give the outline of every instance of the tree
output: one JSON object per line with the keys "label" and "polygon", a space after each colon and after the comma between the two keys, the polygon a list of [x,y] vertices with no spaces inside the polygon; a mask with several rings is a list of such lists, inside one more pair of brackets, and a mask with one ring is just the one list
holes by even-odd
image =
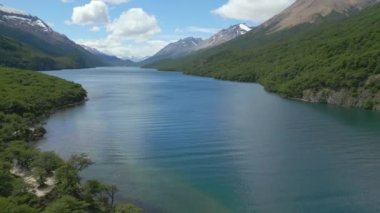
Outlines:
{"label": "tree", "polygon": [[22,194],[18,194],[16,195],[14,194],[10,197],[9,197],[12,201],[14,203],[18,205],[26,205],[33,208],[38,209],[41,207],[41,200],[34,194],[28,191]]}
{"label": "tree", "polygon": [[128,203],[126,204],[120,204],[116,205],[116,209],[115,210],[116,213],[140,213],[144,212],[140,209],[134,206],[133,204]]}
{"label": "tree", "polygon": [[17,166],[19,166],[24,169],[29,170],[31,167],[32,163],[38,154],[38,151],[23,142],[14,142],[4,151],[4,155],[7,161],[12,163],[14,160],[17,164]]}
{"label": "tree", "polygon": [[47,178],[48,176],[48,172],[44,169],[40,167],[35,167],[32,169],[32,173],[36,180],[39,186],[44,186]]}
{"label": "tree", "polygon": [[86,154],[82,153],[83,154],[75,155],[77,154],[72,155],[68,161],[68,163],[72,165],[75,168],[80,171],[81,171],[89,166],[93,163]]}
{"label": "tree", "polygon": [[106,200],[106,202],[105,202],[108,212],[114,212],[114,206],[115,196],[118,190],[116,186],[114,185],[104,185],[104,192]]}
{"label": "tree", "polygon": [[56,185],[57,189],[61,195],[69,195],[78,197],[80,194],[80,184],[81,178],[77,169],[70,164],[66,163],[58,169],[57,169],[56,173],[56,177],[57,183]]}
{"label": "tree", "polygon": [[13,191],[12,178],[9,173],[9,172],[2,170],[0,170],[0,196],[9,196],[12,192]]}
{"label": "tree", "polygon": [[45,210],[44,213],[86,213],[87,211],[88,204],[86,202],[77,200],[77,199],[71,196],[68,196],[66,195],[50,204]]}
{"label": "tree", "polygon": [[32,165],[36,167],[39,167],[43,169],[50,175],[51,175],[53,171],[57,169],[61,166],[63,165],[64,161],[54,152],[43,152],[45,153],[41,153],[34,161]]}
{"label": "tree", "polygon": [[35,213],[39,212],[35,209],[31,207],[24,204],[20,205],[18,205],[11,201],[10,199],[6,198],[0,197],[0,206],[1,212],[18,213]]}
{"label": "tree", "polygon": [[88,180],[83,186],[83,198],[86,202],[90,204],[90,208],[98,211],[102,211],[100,210],[103,209],[102,197],[101,199],[103,188],[103,184],[96,180]]}
{"label": "tree", "polygon": [[115,203],[115,196],[118,190],[116,186],[112,185],[103,184],[96,180],[89,180],[84,184],[83,188],[83,192],[85,200],[90,203],[93,208],[100,210],[104,212],[114,212],[115,210],[114,201]]}

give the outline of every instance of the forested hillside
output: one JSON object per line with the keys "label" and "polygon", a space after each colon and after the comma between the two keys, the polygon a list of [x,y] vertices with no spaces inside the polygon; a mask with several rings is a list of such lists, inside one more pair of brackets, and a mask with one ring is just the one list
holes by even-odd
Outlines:
{"label": "forested hillside", "polygon": [[44,70],[63,69],[92,67],[106,65],[99,58],[89,53],[82,48],[68,44],[50,43],[43,40],[28,33],[20,31],[4,26],[0,26],[0,66],[5,66],[22,68],[36,70]]}
{"label": "forested hillside", "polygon": [[264,85],[267,90],[278,93],[287,97],[302,99],[313,102],[325,102],[339,105],[361,107],[372,109],[380,109],[380,5],[378,4],[348,17],[333,14],[315,24],[306,24],[278,32],[267,32],[264,28],[260,28],[248,34],[219,47],[205,51],[177,60],[171,60],[161,61],[147,66],[165,70],[180,70],[188,74],[208,76],[220,79],[243,81],[256,81]]}

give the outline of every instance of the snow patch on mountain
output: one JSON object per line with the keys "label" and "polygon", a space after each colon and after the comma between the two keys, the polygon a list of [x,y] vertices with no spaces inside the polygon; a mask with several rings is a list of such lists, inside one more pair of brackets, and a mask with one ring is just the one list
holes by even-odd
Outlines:
{"label": "snow patch on mountain", "polygon": [[251,28],[244,24],[239,24],[240,29],[244,30],[244,31],[248,32],[252,29]]}
{"label": "snow patch on mountain", "polygon": [[238,37],[245,34],[250,31],[251,31],[251,28],[244,24],[238,24],[236,25],[230,26],[229,28],[221,30],[219,32],[208,39],[202,42],[197,48],[197,50],[213,47],[222,44]]}
{"label": "snow patch on mountain", "polygon": [[49,26],[39,19],[35,18],[36,17],[27,16],[9,15],[5,15],[1,16],[7,21],[11,21],[16,22],[13,24],[25,24],[29,25],[33,27],[37,27],[41,29],[42,31],[47,32],[52,32],[52,30]]}
{"label": "snow patch on mountain", "polygon": [[45,31],[48,32],[52,31],[50,27],[42,21],[38,19],[38,20],[35,21],[31,23],[31,25],[40,27],[41,28]]}

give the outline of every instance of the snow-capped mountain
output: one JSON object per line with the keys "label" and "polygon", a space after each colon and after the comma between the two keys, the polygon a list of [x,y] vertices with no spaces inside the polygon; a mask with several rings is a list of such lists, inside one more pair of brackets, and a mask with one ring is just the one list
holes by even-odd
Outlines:
{"label": "snow-capped mountain", "polygon": [[76,44],[65,36],[61,34],[56,32],[47,24],[42,20],[35,16],[33,16],[23,11],[2,5],[0,3],[0,25],[30,33],[48,42],[63,42],[72,45]]}
{"label": "snow-capped mountain", "polygon": [[208,39],[204,41],[199,45],[197,49],[203,49],[212,47],[217,46],[224,43],[236,38],[247,33],[247,32],[252,31],[250,27],[244,24],[237,24],[239,25],[234,25],[226,29],[224,29],[220,31]]}
{"label": "snow-capped mountain", "polygon": [[176,42],[172,43],[168,45],[158,52],[155,56],[165,56],[170,58],[179,56],[194,51],[199,45],[202,41],[202,40],[203,39],[199,38],[187,37],[189,38],[182,39]]}
{"label": "snow-capped mountain", "polygon": [[210,39],[202,40],[201,38],[197,38],[189,37],[169,44],[153,56],[143,61],[142,64],[146,64],[150,63],[164,59],[171,59],[176,58],[187,55],[193,52],[204,49],[213,47],[219,45],[236,38],[237,37],[245,34],[251,30],[251,28],[244,24],[238,24],[222,30],[217,33],[209,38]]}
{"label": "snow-capped mountain", "polygon": [[36,17],[34,17],[27,13],[23,11],[8,7],[5,6],[0,4],[0,14],[1,18],[0,22],[2,22],[7,23],[16,27],[16,26],[20,26],[36,28],[39,30],[46,32],[52,32],[53,30],[45,23],[41,20]]}
{"label": "snow-capped mountain", "polygon": [[333,13],[333,12],[343,14],[347,13],[352,10],[360,10],[376,3],[380,1],[380,0],[297,0],[296,2],[279,14],[275,16],[266,22],[261,26],[266,27],[270,27],[274,31],[278,31],[284,29],[289,28],[305,23],[312,23],[321,17],[325,17]]}
{"label": "snow-capped mountain", "polygon": [[151,57],[143,61],[142,63],[149,63],[160,60],[165,59],[170,59],[180,57],[188,54],[196,50],[197,50],[198,46],[204,41],[200,38],[187,37],[189,38],[182,39],[176,42],[171,43],[166,46],[154,55]]}
{"label": "snow-capped mountain", "polygon": [[[23,11],[9,7],[0,4],[0,37],[10,39],[15,43],[28,48],[31,53],[29,54],[25,54],[25,58],[19,58],[20,63],[16,63],[18,67],[34,69],[52,69],[73,68],[77,68],[99,66],[106,65],[97,56],[87,51],[64,35],[54,31],[48,24],[39,18]],[[0,65],[8,65],[9,61],[0,59]]]}

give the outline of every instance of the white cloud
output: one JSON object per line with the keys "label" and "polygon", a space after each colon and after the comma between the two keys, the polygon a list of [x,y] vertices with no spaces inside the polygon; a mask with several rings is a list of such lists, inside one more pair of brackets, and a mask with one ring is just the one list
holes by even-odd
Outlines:
{"label": "white cloud", "polygon": [[106,24],[109,20],[108,12],[108,8],[106,4],[103,1],[99,0],[93,0],[87,4],[77,7],[73,8],[73,12],[71,20],[71,23],[81,25]]}
{"label": "white cloud", "polygon": [[94,26],[89,30],[92,32],[99,32],[100,31],[100,27],[96,26]]}
{"label": "white cloud", "polygon": [[[95,48],[104,53],[117,56],[121,58],[141,58],[153,55],[169,43],[162,40],[153,40],[150,38],[161,31],[156,18],[154,16],[147,13],[141,8],[133,8],[123,12],[120,16],[111,22],[108,19],[108,12],[107,5],[101,0],[93,0],[88,4],[83,6],[76,10],[77,15],[73,14],[72,23],[83,25],[94,25],[89,31],[98,32],[101,28],[100,24],[105,24],[108,34],[105,38],[97,39],[80,39],[75,42]],[[102,18],[98,18],[99,13],[102,14]],[[122,1],[113,0],[114,3]],[[106,10],[98,8],[104,8],[105,5]],[[94,4],[102,3],[98,5],[94,5]]]}
{"label": "white cloud", "polygon": [[129,2],[129,0],[102,0],[105,2],[111,4],[121,4]]}
{"label": "white cloud", "polygon": [[105,39],[85,40],[87,39],[77,40],[76,42],[90,47],[95,48],[104,53],[117,56],[121,58],[143,58],[147,56],[151,56],[160,50],[170,42],[159,40],[132,41],[124,41],[119,39],[111,38],[110,37]]}
{"label": "white cloud", "polygon": [[118,37],[137,40],[143,40],[147,38],[160,32],[161,30],[159,26],[155,17],[146,13],[143,9],[139,8],[133,8],[129,10],[122,13],[119,18],[116,19],[111,23],[107,26],[107,30],[112,37]]}
{"label": "white cloud", "polygon": [[261,22],[265,21],[280,12],[287,7],[292,4],[295,0],[228,0],[228,2],[222,6],[212,11],[212,13],[219,15],[223,17],[228,18],[240,20],[257,22]]}
{"label": "white cloud", "polygon": [[[92,0],[95,1],[102,1],[109,4],[121,4],[129,2],[131,0]],[[64,3],[71,3],[75,1],[76,0],[60,0]]]}

